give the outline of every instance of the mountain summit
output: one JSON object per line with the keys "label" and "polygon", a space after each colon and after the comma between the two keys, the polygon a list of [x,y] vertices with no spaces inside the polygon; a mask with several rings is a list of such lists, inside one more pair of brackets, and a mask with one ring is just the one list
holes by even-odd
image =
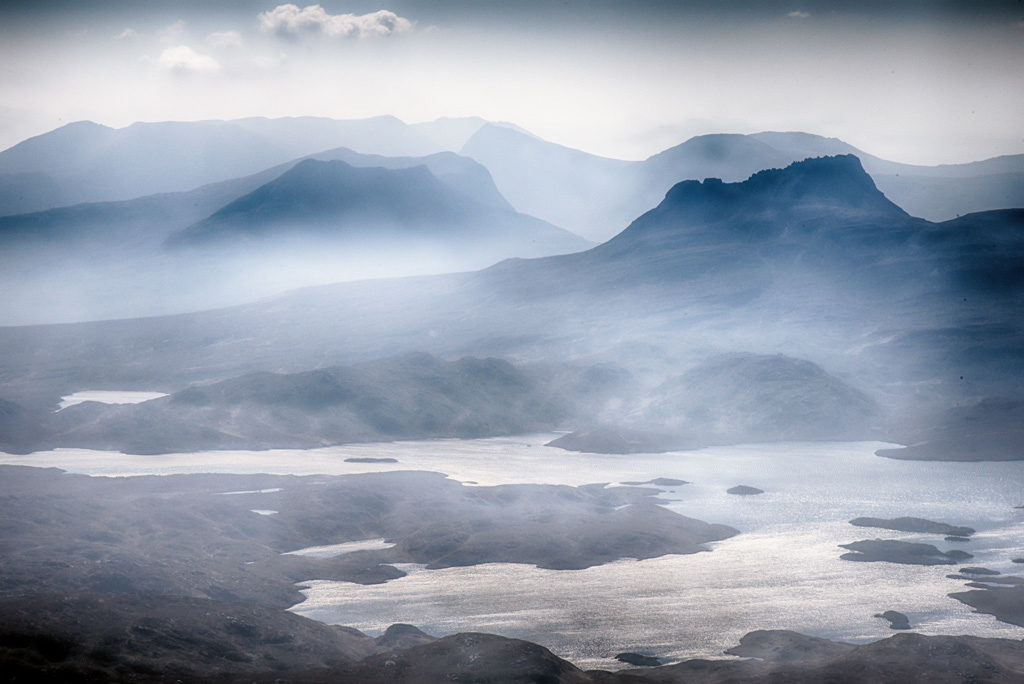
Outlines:
{"label": "mountain summit", "polygon": [[723,183],[720,179],[710,178],[700,181],[683,181],[672,187],[658,206],[637,219],[624,231],[597,250],[605,249],[616,250],[640,240],[652,239],[683,241],[691,245],[711,241],[717,244],[734,239],[761,241],[773,238],[791,240],[841,225],[860,225],[912,220],[905,212],[887,199],[876,187],[855,156],[840,155],[808,159],[783,168],[756,172],[748,180],[737,183]]}
{"label": "mountain summit", "polygon": [[357,230],[355,223],[373,222],[378,225],[393,226],[396,230],[412,223],[454,223],[463,221],[472,213],[473,204],[452,192],[437,180],[424,165],[405,169],[357,168],[341,161],[304,160],[272,181],[227,205],[204,220],[190,227],[180,234],[180,240],[197,242],[215,239],[226,239],[244,234],[251,236],[285,230],[316,229],[327,231]]}

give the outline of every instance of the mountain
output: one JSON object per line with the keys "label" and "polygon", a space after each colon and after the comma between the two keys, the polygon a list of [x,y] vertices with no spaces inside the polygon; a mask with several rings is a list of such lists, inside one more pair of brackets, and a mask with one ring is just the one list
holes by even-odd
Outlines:
{"label": "mountain", "polygon": [[880,189],[893,201],[912,215],[935,221],[947,220],[965,214],[995,209],[1024,207],[1024,155],[1007,155],[976,162],[927,166],[897,163],[873,156],[837,139],[802,133],[780,133],[766,132],[749,136],[775,148],[793,160],[814,156],[853,154],[859,158]]}
{"label": "mountain", "polygon": [[66,196],[62,187],[49,175],[40,172],[0,173],[0,215],[35,212],[54,206],[59,206],[71,203],[70,198]]}
{"label": "mountain", "polygon": [[[212,245],[221,246],[267,244],[314,252],[330,246],[363,252],[385,250],[400,254],[422,253],[423,258],[445,258],[482,265],[507,256],[522,256],[577,251],[588,245],[585,241],[554,226],[507,209],[479,203],[466,194],[455,192],[438,180],[425,165],[395,169],[376,167],[356,168],[340,160],[326,161],[304,160],[270,182],[232,202],[205,219],[171,236],[167,244],[172,247]],[[468,247],[474,253],[471,260],[465,259]]]}
{"label": "mountain", "polygon": [[519,211],[544,219],[590,239],[606,239],[612,230],[619,230],[651,205],[642,206],[630,205],[627,200],[636,193],[628,173],[633,163],[596,156],[544,141],[526,132],[489,123],[481,128],[461,147],[460,154],[474,159],[487,167],[500,191]]}
{"label": "mountain", "polygon": [[[162,245],[172,235],[210,216],[230,203],[276,179],[303,160],[295,159],[248,176],[207,185],[187,192],[161,194],[125,201],[86,204],[0,218],[0,282],[10,294],[0,304],[0,320],[12,323],[110,318],[193,310],[247,301],[292,287],[378,275],[401,275],[437,268],[439,264],[406,261],[401,254],[382,252],[371,261],[338,263],[338,259],[318,272],[310,262],[307,268],[290,268],[285,257],[262,264],[276,274],[274,278],[252,279],[255,263],[235,259],[231,264],[208,255],[169,253]],[[496,224],[523,228],[527,234],[523,242],[512,241],[507,252],[490,243],[495,250],[481,255],[468,248],[446,263],[455,270],[479,267],[508,256],[543,253],[544,245],[529,245],[524,241],[537,236],[537,226],[563,236],[559,231],[527,218],[507,219],[513,210],[496,189],[486,169],[472,160],[445,151],[424,157],[385,157],[359,154],[345,147],[314,154],[304,159],[341,160],[352,166],[398,169],[423,166],[445,187],[446,195],[463,197],[484,216],[493,210]],[[135,293],[130,299],[118,295],[127,287]],[[578,240],[576,249],[587,244]]]}
{"label": "mountain", "polygon": [[[163,192],[182,191],[213,182],[251,173],[296,156],[273,142],[227,122],[208,121],[185,123],[137,123],[122,129],[114,129],[89,122],[79,122],[27,140],[0,153],[0,173],[42,173],[50,177],[61,191],[52,202],[75,203],[89,201],[120,200]],[[11,214],[10,207],[0,207],[4,214]]]}
{"label": "mountain", "polygon": [[509,210],[514,209],[497,189],[487,169],[480,164],[466,157],[450,152],[439,152],[421,157],[402,156],[398,157],[389,157],[380,155],[362,154],[346,148],[339,148],[309,155],[305,158],[321,161],[339,160],[355,167],[377,167],[389,169],[402,169],[421,165],[426,167],[437,179],[454,190],[470,197],[481,204]]}
{"label": "mountain", "polygon": [[[294,158],[344,146],[360,152],[396,156],[420,156],[458,148],[483,121],[475,119],[447,119],[410,126],[391,116],[354,120],[303,117],[278,119],[255,118],[224,121],[136,123],[119,130],[83,120],[28,139],[0,153],[0,216],[35,211],[84,202],[123,200],[154,194],[190,190],[206,184],[251,174]],[[29,194],[24,190],[32,179],[39,181]]]}
{"label": "mountain", "polygon": [[631,220],[655,204],[677,181],[716,178],[729,182],[743,180],[756,171],[782,167],[809,157],[856,155],[879,189],[892,201],[912,215],[932,220],[946,220],[971,212],[1024,206],[1024,155],[1002,157],[975,163],[929,167],[900,164],[875,157],[837,139],[797,132],[767,132],[749,135],[719,134],[698,136],[640,162],[628,162],[598,157],[550,143],[523,132],[486,125],[465,143],[462,153],[487,165],[499,189],[517,208],[595,240],[610,238]]}
{"label": "mountain", "polygon": [[221,379],[259,370],[294,372],[420,350],[444,357],[471,355],[557,361],[569,359],[618,363],[652,389],[720,354],[784,355],[812,363],[878,405],[882,419],[905,433],[913,421],[924,431],[952,405],[993,396],[1020,398],[1019,378],[1024,371],[1024,333],[1019,264],[1024,260],[1024,215],[1020,212],[992,212],[937,224],[910,217],[881,194],[853,156],[800,161],[784,169],[759,172],[743,183],[686,182],[675,185],[659,206],[640,217],[616,238],[585,252],[534,259],[510,259],[480,272],[340,284],[298,291],[255,304],[180,316],[71,325],[0,329],[0,391],[13,402],[29,387],[48,387],[54,398],[70,391],[114,386],[142,389]]}

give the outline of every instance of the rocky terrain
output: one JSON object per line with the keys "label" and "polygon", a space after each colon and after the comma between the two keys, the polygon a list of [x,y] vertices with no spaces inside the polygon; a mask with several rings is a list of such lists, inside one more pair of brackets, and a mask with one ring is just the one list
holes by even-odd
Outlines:
{"label": "rocky terrain", "polygon": [[[435,473],[398,472],[346,476],[204,475],[110,478],[69,475],[57,470],[0,466],[0,514],[3,549],[0,566],[0,659],[4,664],[3,681],[20,682],[43,676],[68,681],[444,682],[603,682],[886,681],[1013,681],[1024,674],[1024,646],[1019,642],[968,637],[927,637],[911,634],[862,645],[841,644],[790,632],[754,632],[729,652],[748,660],[690,660],[664,666],[626,654],[642,668],[612,672],[582,671],[536,644],[486,634],[458,634],[435,639],[410,626],[395,626],[376,639],[348,628],[323,625],[284,610],[302,598],[294,583],[312,577],[368,583],[387,581],[403,574],[390,563],[415,562],[437,567],[493,562],[531,563],[548,568],[580,568],[621,558],[700,551],[702,543],[734,534],[735,530],[678,516],[652,501],[657,486],[686,486],[681,480],[663,478],[614,488],[525,485],[467,487]],[[950,595],[1004,621],[1021,624],[1020,578],[977,574],[961,569],[970,591]],[[895,562],[953,562],[928,545],[862,542],[847,546]],[[297,548],[382,537],[395,546],[328,557],[284,554]],[[278,511],[272,516],[256,514],[256,507]]]}
{"label": "rocky terrain", "polygon": [[[864,645],[840,643],[787,631],[750,632],[729,653],[743,660],[688,660],[675,664],[617,671],[583,671],[539,645],[489,634],[465,633],[435,639],[407,626],[394,626],[376,640],[349,629],[322,625],[287,613],[207,600],[148,600],[132,598],[106,602],[99,596],[38,599],[43,618],[29,621],[30,607],[6,601],[0,624],[5,682],[31,681],[41,676],[71,682],[88,681],[361,683],[437,683],[454,681],[496,683],[600,684],[766,682],[921,682],[1018,682],[1024,674],[1024,644],[1000,639],[902,634]],[[149,611],[140,619],[137,609]]]}
{"label": "rocky terrain", "polygon": [[[497,562],[527,563],[550,569],[584,568],[625,557],[648,558],[671,553],[692,553],[704,550],[703,543],[733,536],[736,530],[674,514],[650,500],[659,490],[643,487],[512,485],[470,488],[436,473],[398,472],[331,477],[196,475],[115,479],[62,474],[59,470],[2,466],[0,484],[4,553],[0,561],[0,591],[5,595],[92,591],[139,593],[251,601],[284,608],[303,599],[293,583],[313,577],[367,583],[384,582],[404,574],[389,563],[412,562],[435,568]],[[395,545],[389,549],[360,551],[329,558],[282,554],[298,549],[382,537]],[[252,509],[279,511],[274,516],[260,515]]]}

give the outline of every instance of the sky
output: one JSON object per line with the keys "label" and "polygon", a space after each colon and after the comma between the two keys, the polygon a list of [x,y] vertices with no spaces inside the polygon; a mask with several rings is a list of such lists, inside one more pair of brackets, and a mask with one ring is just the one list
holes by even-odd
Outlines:
{"label": "sky", "polygon": [[349,119],[389,114],[411,123],[446,116],[475,116],[518,124],[545,139],[606,156],[638,160],[702,133],[801,130],[842,139],[870,153],[896,161],[927,164],[962,162],[1024,152],[1024,2],[1018,0],[862,2],[747,0],[723,1],[437,0],[322,1],[318,5],[247,0],[202,1],[194,0],[4,0],[0,5],[0,149],[72,121],[87,119],[119,128],[132,122],[316,115]]}

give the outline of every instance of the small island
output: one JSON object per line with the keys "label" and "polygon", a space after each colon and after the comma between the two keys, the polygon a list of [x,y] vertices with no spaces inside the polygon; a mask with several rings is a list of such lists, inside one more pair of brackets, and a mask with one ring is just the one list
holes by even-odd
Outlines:
{"label": "small island", "polygon": [[954,565],[973,556],[963,551],[955,550],[944,552],[929,544],[891,540],[874,539],[839,545],[851,551],[840,556],[844,560],[863,562],[888,562],[900,564],[925,565]]}
{"label": "small island", "polygon": [[737,485],[726,490],[728,494],[742,496],[749,496],[763,494],[765,491],[758,488],[745,485]]}
{"label": "small island", "polygon": [[893,610],[888,610],[873,616],[887,620],[890,624],[890,629],[897,630],[908,630],[911,628],[908,617],[904,614]]}
{"label": "small island", "polygon": [[665,487],[675,487],[689,484],[689,482],[684,480],[671,478],[659,477],[643,482],[633,481],[621,482],[625,485],[636,486],[651,485]]}
{"label": "small island", "polygon": [[616,654],[615,659],[624,663],[640,667],[659,667],[662,663],[658,658],[632,652],[625,652]]}
{"label": "small island", "polygon": [[[849,521],[852,525],[860,527],[870,527],[908,532],[941,534],[950,537],[956,537],[955,541],[964,541],[975,533],[975,529],[964,526],[957,526],[915,517],[902,517],[891,519],[868,517],[859,517]],[[954,541],[948,537],[946,541]]]}

